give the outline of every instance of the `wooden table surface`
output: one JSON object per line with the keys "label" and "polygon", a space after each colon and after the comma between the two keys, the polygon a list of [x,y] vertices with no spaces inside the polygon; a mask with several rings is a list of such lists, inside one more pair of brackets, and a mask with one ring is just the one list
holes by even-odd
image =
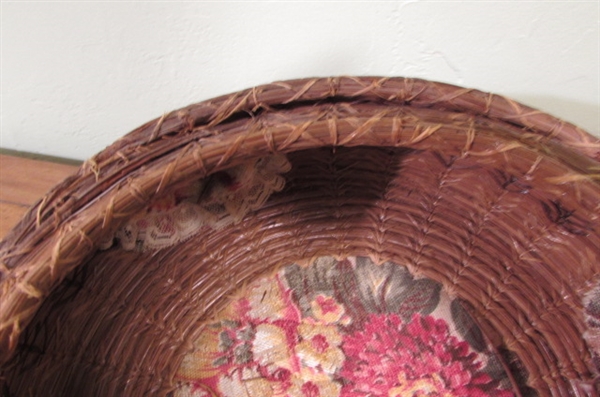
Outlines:
{"label": "wooden table surface", "polygon": [[0,154],[0,240],[14,227],[29,208],[45,195],[45,193],[68,176],[76,172],[79,167],[76,165],[64,164],[51,161],[38,160],[10,155]]}

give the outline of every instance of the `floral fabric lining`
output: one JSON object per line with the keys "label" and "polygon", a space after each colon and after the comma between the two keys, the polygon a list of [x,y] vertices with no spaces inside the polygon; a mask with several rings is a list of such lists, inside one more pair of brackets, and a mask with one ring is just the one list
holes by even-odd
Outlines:
{"label": "floral fabric lining", "polygon": [[122,248],[126,250],[156,250],[177,244],[198,233],[205,228],[220,229],[228,225],[239,222],[248,213],[261,207],[273,192],[282,191],[286,180],[280,175],[289,171],[292,167],[283,154],[277,154],[253,160],[227,170],[216,173],[203,180],[174,189],[164,197],[151,203],[147,208],[133,216],[115,233],[99,244],[101,249],[107,249],[113,246],[115,241],[119,241]]}
{"label": "floral fabric lining", "polygon": [[480,331],[458,301],[450,299],[438,284],[430,280],[413,278],[406,268],[390,262],[378,266],[366,257],[352,257],[341,260],[323,256],[305,268],[294,264],[284,268],[274,275],[256,281],[226,307],[216,319],[201,326],[200,337],[194,342],[194,350],[186,355],[176,375],[177,388],[171,395],[175,397],[206,397],[210,396],[243,397],[390,397],[409,396],[514,397],[511,383],[498,357],[489,351]]}
{"label": "floral fabric lining", "polygon": [[592,356],[592,360],[596,368],[600,373],[600,286],[596,285],[596,287],[586,293],[584,297],[583,302],[585,310],[584,313],[587,329],[583,335],[590,349]]}

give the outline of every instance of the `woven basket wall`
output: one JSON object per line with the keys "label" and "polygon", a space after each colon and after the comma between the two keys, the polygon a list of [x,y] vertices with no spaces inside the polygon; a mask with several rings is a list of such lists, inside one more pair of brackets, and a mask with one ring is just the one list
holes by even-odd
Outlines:
{"label": "woven basket wall", "polygon": [[[32,209],[0,245],[0,353],[4,394],[12,396],[112,396],[165,395],[175,388],[175,374],[198,336],[198,327],[221,310],[235,294],[253,281],[291,263],[304,263],[320,257],[368,256],[375,264],[390,261],[406,267],[415,278],[434,280],[453,298],[460,299],[494,351],[510,351],[515,357],[502,363],[510,374],[516,364],[529,375],[524,382],[513,378],[514,395],[565,396],[596,396],[599,309],[595,298],[600,266],[600,141],[575,126],[502,97],[460,87],[414,79],[345,77],[274,83],[196,104],[170,113],[135,130],[83,164],[79,172],[53,189]],[[273,154],[284,154],[292,169],[283,175],[286,186],[240,220],[219,229],[203,231],[167,248],[140,251],[123,249],[118,245],[99,250],[131,217],[180,186],[204,180],[224,171]]]}

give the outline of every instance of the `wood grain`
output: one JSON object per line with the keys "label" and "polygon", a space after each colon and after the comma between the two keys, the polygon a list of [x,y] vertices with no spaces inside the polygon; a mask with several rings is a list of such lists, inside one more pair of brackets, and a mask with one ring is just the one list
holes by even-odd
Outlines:
{"label": "wood grain", "polygon": [[25,213],[29,207],[10,203],[0,202],[0,240],[18,223],[21,218]]}
{"label": "wood grain", "polygon": [[65,178],[78,170],[78,166],[31,159],[8,155],[0,154],[0,241],[7,233],[21,218],[30,206],[36,202],[50,189]]}

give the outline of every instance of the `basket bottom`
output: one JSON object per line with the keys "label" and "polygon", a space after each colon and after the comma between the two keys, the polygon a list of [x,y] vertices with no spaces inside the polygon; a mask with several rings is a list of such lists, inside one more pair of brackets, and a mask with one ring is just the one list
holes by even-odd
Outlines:
{"label": "basket bottom", "polygon": [[509,351],[491,352],[489,342],[458,299],[451,299],[440,284],[428,279],[415,279],[407,268],[391,262],[376,265],[369,257],[351,257],[340,259],[321,257],[304,266],[295,264],[284,267],[276,273],[253,282],[230,301],[226,308],[209,321],[199,326],[199,335],[195,342],[193,351],[185,356],[176,376],[177,389],[170,395],[174,397],[243,396],[253,397],[274,396],[412,396],[417,395],[514,396],[513,387],[517,387],[523,395],[535,395],[526,385],[527,376]]}

